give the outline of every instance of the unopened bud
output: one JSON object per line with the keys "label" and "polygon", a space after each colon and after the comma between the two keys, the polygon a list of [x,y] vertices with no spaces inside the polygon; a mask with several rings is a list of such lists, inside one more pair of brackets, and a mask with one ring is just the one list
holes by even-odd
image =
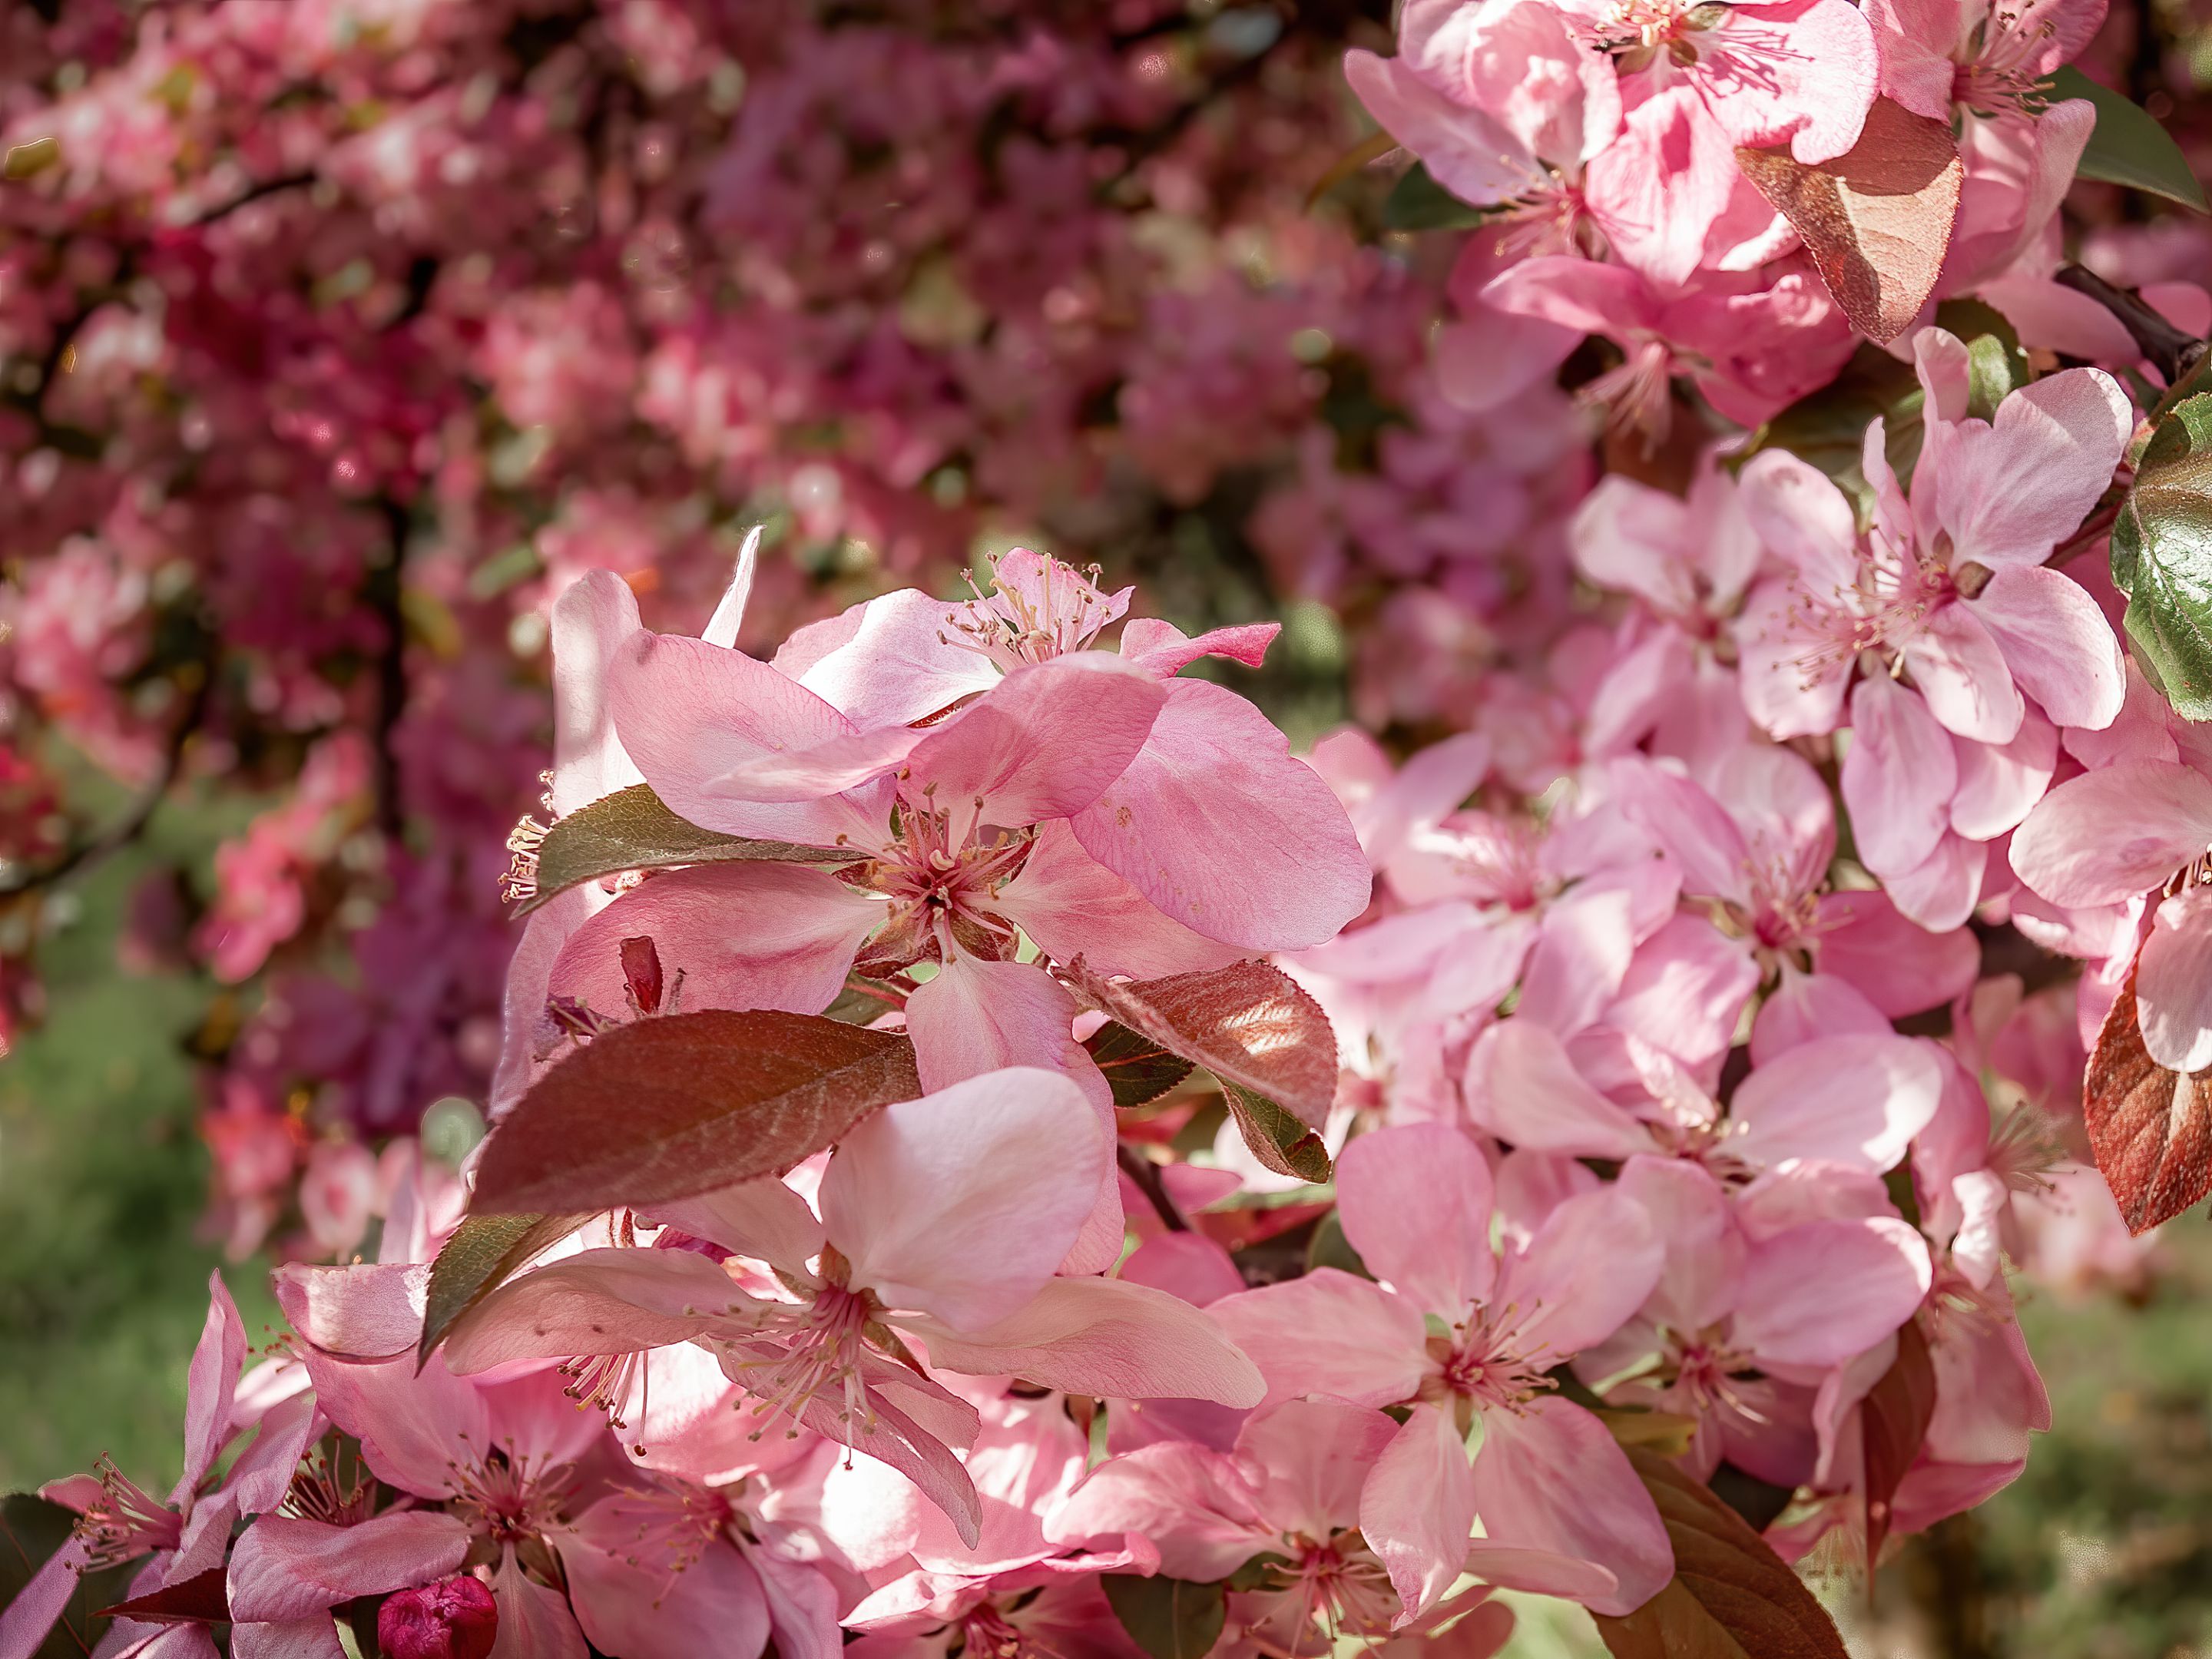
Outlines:
{"label": "unopened bud", "polygon": [[495,1644],[498,1629],[498,1607],[489,1588],[474,1577],[459,1574],[427,1586],[399,1591],[387,1598],[378,1610],[377,1640],[387,1659],[486,1659]]}

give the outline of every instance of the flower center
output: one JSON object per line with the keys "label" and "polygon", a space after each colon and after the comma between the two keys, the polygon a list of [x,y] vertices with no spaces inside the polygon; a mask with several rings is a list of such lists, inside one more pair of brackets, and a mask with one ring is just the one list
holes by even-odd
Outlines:
{"label": "flower center", "polygon": [[991,568],[991,592],[984,594],[971,573],[963,573],[977,598],[948,612],[945,620],[952,633],[939,635],[942,641],[978,653],[1007,671],[1087,648],[1099,632],[1120,614],[1121,607],[1095,585],[1103,568],[1094,564],[1084,574],[1056,559],[1043,559],[1030,566],[1034,555],[1023,556],[1022,580],[1009,578],[1002,563],[994,557]]}
{"label": "flower center", "polygon": [[179,1513],[157,1501],[123,1474],[110,1455],[102,1454],[93,1471],[100,1486],[100,1496],[82,1511],[74,1528],[88,1552],[88,1568],[95,1569],[117,1565],[154,1551],[175,1550],[181,1538],[182,1517]]}
{"label": "flower center", "polygon": [[1286,1539],[1288,1561],[1269,1566],[1267,1583],[1255,1595],[1264,1612],[1243,1632],[1261,1650],[1283,1659],[1311,1652],[1310,1634],[1316,1632],[1332,1644],[1344,1637],[1386,1638],[1402,1604],[1384,1568],[1358,1529],[1349,1529],[1317,1542],[1301,1534]]}
{"label": "flower center", "polygon": [[502,1544],[514,1544],[538,1536],[562,1522],[565,1502],[572,1494],[570,1465],[514,1452],[511,1446],[495,1446],[473,1462],[450,1464],[456,1497],[452,1506],[478,1534]]}
{"label": "flower center", "polygon": [[[752,1399],[754,1413],[769,1420],[780,1415],[792,1419],[787,1435],[796,1437],[803,1414],[820,1399],[836,1399],[837,1422],[873,1429],[873,1413],[861,1370],[878,1307],[872,1294],[833,1283],[823,1283],[805,1301],[769,1308],[758,1316],[757,1337],[732,1343],[727,1370]],[[825,1251],[825,1276],[835,1279],[842,1262],[833,1263]],[[759,1439],[768,1427],[765,1421],[751,1436]]]}
{"label": "flower center", "polygon": [[1433,1404],[1450,1406],[1462,1432],[1471,1429],[1475,1414],[1485,1409],[1519,1410],[1530,1398],[1557,1387],[1539,1358],[1542,1351],[1521,1352],[1509,1329],[1517,1310],[1509,1308],[1498,1318],[1484,1309],[1446,1334],[1431,1337],[1426,1346],[1436,1370],[1423,1380],[1419,1397]]}
{"label": "flower center", "polygon": [[962,950],[997,961],[1013,956],[1018,931],[992,908],[996,889],[1019,870],[1029,854],[1033,836],[1028,830],[992,831],[986,840],[978,828],[955,840],[949,811],[928,805],[920,808],[900,803],[895,838],[871,861],[851,871],[846,878],[885,896],[890,902],[886,921],[860,955],[861,972],[884,972],[929,957],[948,960]]}

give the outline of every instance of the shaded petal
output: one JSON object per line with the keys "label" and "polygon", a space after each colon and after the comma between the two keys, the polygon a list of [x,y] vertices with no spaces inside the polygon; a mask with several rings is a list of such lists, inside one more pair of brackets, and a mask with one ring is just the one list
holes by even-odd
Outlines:
{"label": "shaded petal", "polygon": [[820,1252],[824,1240],[821,1225],[803,1198],[781,1180],[769,1176],[681,1200],[649,1206],[644,1213],[651,1221],[708,1241],[730,1252],[790,1270],[802,1268]]}
{"label": "shaded petal", "polygon": [[1053,821],[1040,826],[1020,871],[995,895],[995,908],[1023,930],[1047,955],[1063,964],[1081,955],[1099,973],[1152,978],[1227,965],[1247,954],[1168,917],[1121,878],[1086,853],[1066,822]]}
{"label": "shaded petal", "polygon": [[2197,885],[2163,901],[2137,959],[2136,988],[2139,1023],[2145,1048],[2157,1064],[2186,1073],[2212,1067],[2212,890]]}
{"label": "shaded petal", "polygon": [[751,1304],[716,1263],[688,1250],[618,1247],[582,1251],[518,1276],[489,1295],[449,1338],[441,1352],[456,1376],[473,1374],[515,1359],[636,1352],[706,1334],[718,1318],[738,1316]]}
{"label": "shaded petal", "polygon": [[767,1607],[754,1571],[728,1543],[717,1540],[707,1542],[677,1571],[665,1547],[659,1558],[640,1540],[646,1533],[667,1528],[672,1510],[667,1502],[618,1492],[590,1506],[569,1531],[555,1537],[577,1623],[596,1649],[627,1659],[690,1659],[709,1653],[750,1659],[765,1646],[770,1629]]}
{"label": "shaded petal", "polygon": [[1936,608],[1902,646],[1902,653],[1929,713],[1946,729],[1960,736],[1990,744],[2008,743],[2016,734],[2026,709],[2002,650],[1982,623],[1978,607],[1952,603]]}
{"label": "shaded petal", "polygon": [[1567,1199],[1552,1212],[1525,1249],[1509,1253],[1500,1273],[1494,1300],[1504,1308],[1521,1310],[1506,1338],[1522,1358],[1540,1357],[1546,1370],[1610,1336],[1638,1310],[1659,1281],[1667,1245],[1644,1207],[1615,1185]]}
{"label": "shaded petal", "polygon": [[242,1319],[218,1271],[210,1273],[210,1308],[188,1368],[183,1473],[170,1497],[171,1507],[185,1509],[231,1436],[234,1393],[248,1349]]}
{"label": "shaded petal", "polygon": [[1557,1036],[1532,1020],[1513,1018],[1492,1025],[1480,1037],[1468,1060],[1467,1092],[1470,1115],[1479,1125],[1521,1148],[1601,1158],[1626,1158],[1651,1148],[1650,1132],[1629,1111],[1603,1097],[1582,1079]]}
{"label": "shaded petal", "polygon": [[272,1271],[271,1279],[279,1307],[295,1333],[331,1358],[362,1361],[383,1361],[413,1350],[422,1334],[430,1270],[429,1264],[356,1264],[340,1267],[319,1267],[289,1261]]}
{"label": "shaded petal", "polygon": [[1363,1487],[1382,1451],[1395,1437],[1399,1425],[1378,1410],[1339,1400],[1313,1398],[1288,1401],[1254,1414],[1239,1435],[1236,1456],[1250,1480],[1259,1512],[1280,1533],[1322,1539],[1358,1522]]}
{"label": "shaded petal", "polygon": [[2064,573],[2032,564],[1999,567],[1978,597],[1966,606],[1994,637],[2014,679],[2041,704],[2051,720],[2063,726],[2103,731],[2118,717],[2126,696],[2124,659],[2110,623],[2091,595]]}
{"label": "shaded petal", "polygon": [[1446,1416],[1432,1406],[1417,1404],[1374,1466],[1360,1492],[1359,1529],[1384,1565],[1405,1608],[1400,1624],[1434,1606],[1456,1581],[1465,1566],[1476,1508],[1474,1480],[1463,1437]]}
{"label": "shaded petal", "polygon": [[1964,928],[1931,933],[1899,915],[1891,899],[1877,890],[1863,890],[1827,894],[1820,900],[1817,932],[1812,942],[1819,973],[1844,980],[1889,1018],[1901,1018],[1949,1002],[1972,984],[1979,965],[1979,945]]}
{"label": "shaded petal", "polygon": [[1862,680],[1851,694],[1853,741],[1842,763],[1841,790],[1863,861],[1879,874],[1909,872],[1934,852],[1948,826],[1948,804],[1956,785],[1956,761],[1949,738],[1919,697],[1884,676]]}
{"label": "shaded petal", "polygon": [[1256,1364],[1267,1382],[1269,1404],[1307,1392],[1320,1392],[1367,1405],[1391,1405],[1412,1399],[1431,1364],[1426,1351],[1427,1332],[1421,1310],[1410,1302],[1339,1269],[1324,1267],[1283,1283],[1224,1297],[1207,1309],[1226,1336]]}
{"label": "shaded petal", "polygon": [[1257,1406],[1266,1391],[1260,1373],[1208,1313],[1170,1293],[1124,1279],[1053,1278],[1018,1312],[981,1332],[955,1331],[930,1321],[896,1321],[922,1337],[933,1365],[973,1375],[1015,1375],[1047,1388],[1112,1399],[1155,1398],[1204,1400],[1236,1407]]}
{"label": "shaded petal", "polygon": [[1794,1158],[1820,1159],[1881,1174],[1903,1158],[1911,1139],[1933,1119],[1942,1097],[1943,1076],[1939,1062],[1914,1039],[1900,1036],[1838,1036],[1797,1044],[1753,1071],[1739,1087],[1730,1105],[1732,1121],[1742,1125],[1734,1149],[1761,1167]]}
{"label": "shaded petal", "polygon": [[1938,492],[1937,520],[1954,543],[1953,568],[1970,561],[1994,569],[2004,564],[2039,564],[2081,524],[2110,483],[2134,429],[2136,416],[2127,394],[2110,375],[2094,368],[2074,368],[2051,374],[2009,394],[1997,408],[1993,423],[1961,422],[1945,456]]}
{"label": "shaded petal", "polygon": [[553,665],[555,719],[554,811],[562,815],[642,780],[617,735],[607,695],[607,675],[620,649],[641,627],[633,590],[611,570],[593,569],[565,589],[552,607],[549,630]]}
{"label": "shaded petal", "polygon": [[1733,1328],[1735,1340],[1763,1364],[1824,1367],[1838,1364],[1880,1342],[1911,1319],[1930,1287],[1932,1271],[1926,1244],[1917,1231],[1902,1221],[1885,1217],[1860,1220],[1817,1220],[1786,1230],[1753,1248],[1747,1261]]}
{"label": "shaded petal", "polygon": [[2054,904],[2074,908],[2123,902],[2156,887],[2205,851],[2212,837],[2212,781],[2187,766],[2157,761],[2124,761],[2068,781],[2046,795],[2013,836],[2008,852],[2014,870],[2032,890]]}

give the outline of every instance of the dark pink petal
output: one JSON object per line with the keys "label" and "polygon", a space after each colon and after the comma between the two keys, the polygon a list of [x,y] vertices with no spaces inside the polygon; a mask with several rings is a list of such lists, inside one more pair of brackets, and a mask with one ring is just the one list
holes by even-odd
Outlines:
{"label": "dark pink petal", "polygon": [[1524,192],[1536,164],[1519,140],[1484,110],[1448,98],[1401,58],[1384,58],[1361,49],[1346,52],[1343,69],[1346,82],[1376,121],[1402,145],[1421,158],[1438,183],[1462,199],[1480,206],[1505,202]]}
{"label": "dark pink petal", "polygon": [[1120,655],[1161,678],[1170,678],[1188,664],[1207,656],[1222,656],[1255,668],[1261,666],[1268,648],[1282,629],[1277,623],[1244,624],[1212,629],[1198,636],[1188,636],[1168,622],[1139,617],[1125,624],[1120,641]]}
{"label": "dark pink petal", "polygon": [[[700,1543],[696,1534],[670,1538],[671,1520],[680,1516],[672,1498],[660,1501],[617,1493],[592,1504],[556,1542],[576,1621],[596,1649],[631,1659],[692,1659],[709,1652],[752,1659],[766,1644],[770,1624],[757,1575],[731,1545],[716,1538]],[[683,1560],[675,1555],[679,1542],[685,1547]]]}
{"label": "dark pink petal", "polygon": [[291,1262],[276,1268],[271,1275],[278,1304],[298,1335],[332,1358],[380,1362],[412,1350],[421,1335],[429,1273],[428,1264],[363,1264],[331,1267]]}
{"label": "dark pink petal", "polygon": [[1911,1318],[1929,1288],[1932,1271],[1926,1244],[1915,1229],[1890,1217],[1862,1220],[1817,1220],[1791,1228],[1753,1249],[1747,1262],[1734,1327],[1735,1340],[1764,1364],[1822,1367],[1838,1364],[1881,1341]]}
{"label": "dark pink petal", "polygon": [[1256,708],[1235,694],[1204,682],[1176,680],[1163,685],[1167,699],[1140,753],[1121,777],[1071,821],[1076,837],[1094,858],[1122,878],[1165,914],[1209,937],[1255,950],[1297,950],[1322,943],[1366,908],[1370,873],[1343,808],[1320,775],[1289,754],[1286,738]]}
{"label": "dark pink petal", "polygon": [[184,1469],[169,1500],[171,1507],[184,1509],[231,1437],[234,1393],[247,1351],[246,1331],[235,1304],[218,1272],[209,1274],[210,1308],[188,1370]]}
{"label": "dark pink petal", "polygon": [[1247,954],[1166,916],[1121,877],[1087,854],[1066,821],[1041,824],[1021,869],[996,895],[998,911],[1020,927],[1046,955],[1064,964],[1081,955],[1092,969],[1105,975],[1152,978],[1224,966]]}
{"label": "dark pink petal", "polygon": [[1978,606],[1953,604],[1938,606],[1904,644],[1901,653],[1929,711],[1945,729],[1959,736],[1989,744],[2007,744],[2016,735],[2024,714],[2024,703],[1999,643],[1984,627]]}
{"label": "dark pink petal", "polygon": [[[1972,562],[1993,569],[2007,564],[2039,564],[2081,524],[2110,483],[2133,430],[2136,416],[2128,395],[2111,376],[2097,369],[2075,368],[2048,376],[2006,397],[1990,425],[1970,422],[1955,429],[1955,446],[1942,456],[1937,488],[1937,521],[1953,541],[1952,567]],[[1916,507],[1921,485],[1916,477]]]}
{"label": "dark pink petal", "polygon": [[1876,889],[1831,893],[1820,898],[1814,948],[1819,973],[1836,976],[1856,988],[1887,1018],[1899,1018],[1948,1003],[1972,983],[1979,962],[1979,946],[1972,934],[1962,929],[1931,933],[1899,915],[1889,898]]}
{"label": "dark pink petal", "polygon": [[1956,761],[1949,738],[1919,697],[1883,675],[1860,681],[1851,695],[1853,742],[1844,759],[1840,787],[1863,862],[1879,875],[1910,871],[1933,853],[1948,827],[1948,805],[1956,784]]}
{"label": "dark pink petal", "polygon": [[1267,1382],[1269,1404],[1313,1391],[1379,1407],[1411,1400],[1431,1366],[1422,1311],[1410,1301],[1338,1269],[1325,1267],[1286,1282],[1228,1297],[1210,1305],[1208,1310],[1231,1340],[1258,1365]]}

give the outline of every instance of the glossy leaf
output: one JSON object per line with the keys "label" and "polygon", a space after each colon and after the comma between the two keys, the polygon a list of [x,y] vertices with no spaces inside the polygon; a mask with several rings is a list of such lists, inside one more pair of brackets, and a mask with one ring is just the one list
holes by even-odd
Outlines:
{"label": "glossy leaf", "polygon": [[1195,1069],[1192,1061],[1171,1052],[1158,1042],[1115,1021],[1107,1022],[1086,1041],[1086,1048],[1109,1084],[1115,1106],[1140,1106],[1160,1097],[1184,1080]]}
{"label": "glossy leaf", "polygon": [[472,1310],[534,1256],[582,1224],[583,1214],[475,1214],[465,1216],[434,1261],[428,1288],[423,1328],[417,1349],[418,1364],[428,1358]]}
{"label": "glossy leaf", "polygon": [[1860,140],[1846,155],[1813,167],[1799,162],[1784,149],[1737,149],[1741,171],[1797,231],[1828,289],[1856,329],[1878,343],[1888,343],[1912,323],[1932,291],[1947,252],[1965,172],[1948,123],[1912,113],[1889,98],[1878,98],[1869,110]]}
{"label": "glossy leaf", "polygon": [[2014,329],[1999,312],[1977,299],[1954,299],[1943,301],[1937,307],[1935,324],[1965,342],[1968,350],[1970,385],[1968,415],[1984,420],[1993,420],[1997,405],[2013,392],[2029,383],[2033,375]]}
{"label": "glossy leaf", "polygon": [[2139,189],[2204,213],[2208,205],[2204,191],[2179,144],[2158,119],[2119,93],[2100,85],[2071,64],[2059,68],[2046,86],[2051,100],[2087,99],[2095,107],[2095,127],[2077,166],[2075,176]]}
{"label": "glossy leaf", "polygon": [[1484,211],[1458,198],[1436,180],[1423,164],[1416,161],[1399,179],[1383,204],[1382,216],[1386,230],[1414,231],[1467,228],[1484,222]]}
{"label": "glossy leaf", "polygon": [[487,1215],[598,1209],[680,1198],[786,1170],[828,1146],[878,1106],[921,1095],[911,1042],[903,1034],[873,1031],[825,1018],[769,1011],[709,1011],[638,1021],[600,1035],[550,1068],[493,1131],[481,1153],[473,1209]]}
{"label": "glossy leaf", "polygon": [[1110,981],[1091,972],[1079,956],[1068,972],[1077,988],[1121,1024],[1210,1072],[1218,1079],[1264,1097],[1310,1127],[1323,1125],[1333,1102],[1339,1067],[1334,1035],[1317,1002],[1279,969],[1258,961],[1237,962],[1223,968],[1145,981]]}
{"label": "glossy leaf", "polygon": [[1598,1617],[1595,1622],[1609,1651],[1618,1659],[1846,1659],[1846,1650],[1832,1620],[1790,1566],[1723,1500],[1665,1458],[1633,1446],[1624,1449],[1656,1502],[1675,1555],[1676,1575],[1655,1598],[1626,1617]]}
{"label": "glossy leaf", "polygon": [[[77,1519],[76,1511],[33,1493],[19,1492],[0,1497],[0,1607],[12,1601],[49,1558],[66,1542]],[[101,1611],[127,1595],[130,1583],[143,1565],[143,1557],[86,1573],[79,1580],[52,1629],[41,1645],[30,1650],[31,1659],[79,1659],[97,1647],[109,1624]]]}
{"label": "glossy leaf", "polygon": [[1899,1329],[1898,1357],[1860,1405],[1863,1449],[1866,1559],[1869,1574],[1879,1565],[1881,1549],[1889,1530],[1892,1501],[1919,1451],[1936,1408],[1936,1381],[1928,1341],[1916,1320]]}
{"label": "glossy leaf", "polygon": [[1221,1583],[1195,1583],[1164,1577],[1109,1574],[1098,1581],[1115,1614],[1131,1640],[1152,1659],[1203,1659],[1218,1641],[1226,1622],[1225,1589]]}
{"label": "glossy leaf", "polygon": [[518,904],[516,915],[526,914],[568,888],[626,871],[723,861],[772,861],[836,865],[857,861],[867,856],[860,851],[744,838],[705,830],[681,817],[662,802],[648,785],[639,784],[597,800],[554,822],[538,847],[534,891]]}
{"label": "glossy leaf", "polygon": [[2191,1207],[2212,1191],[2212,1070],[2185,1075],[2161,1066],[2147,1053],[2138,1023],[2134,968],[2130,969],[2120,994],[2108,1012],[2089,1060],[2084,1080],[2083,1116],[2094,1159],[2132,1233],[2142,1233]]}
{"label": "glossy leaf", "polygon": [[1317,1185],[1330,1179],[1331,1162],[1320,1135],[1268,1097],[1224,1081],[1224,1095],[1247,1146],[1264,1168]]}
{"label": "glossy leaf", "polygon": [[1854,495],[1867,489],[1862,465],[1863,434],[1875,418],[1884,418],[1887,457],[1900,479],[1910,477],[1924,436],[1921,416],[1923,394],[1911,367],[1877,347],[1863,343],[1833,382],[1784,410],[1759,428],[1745,455],[1769,448],[1782,448],[1802,458]]}
{"label": "glossy leaf", "polygon": [[2177,711],[2191,720],[2212,719],[2212,392],[2186,398],[2162,419],[2138,463],[2135,481],[2114,524],[2111,539],[2112,575],[2128,599],[2124,625],[2136,654]]}

